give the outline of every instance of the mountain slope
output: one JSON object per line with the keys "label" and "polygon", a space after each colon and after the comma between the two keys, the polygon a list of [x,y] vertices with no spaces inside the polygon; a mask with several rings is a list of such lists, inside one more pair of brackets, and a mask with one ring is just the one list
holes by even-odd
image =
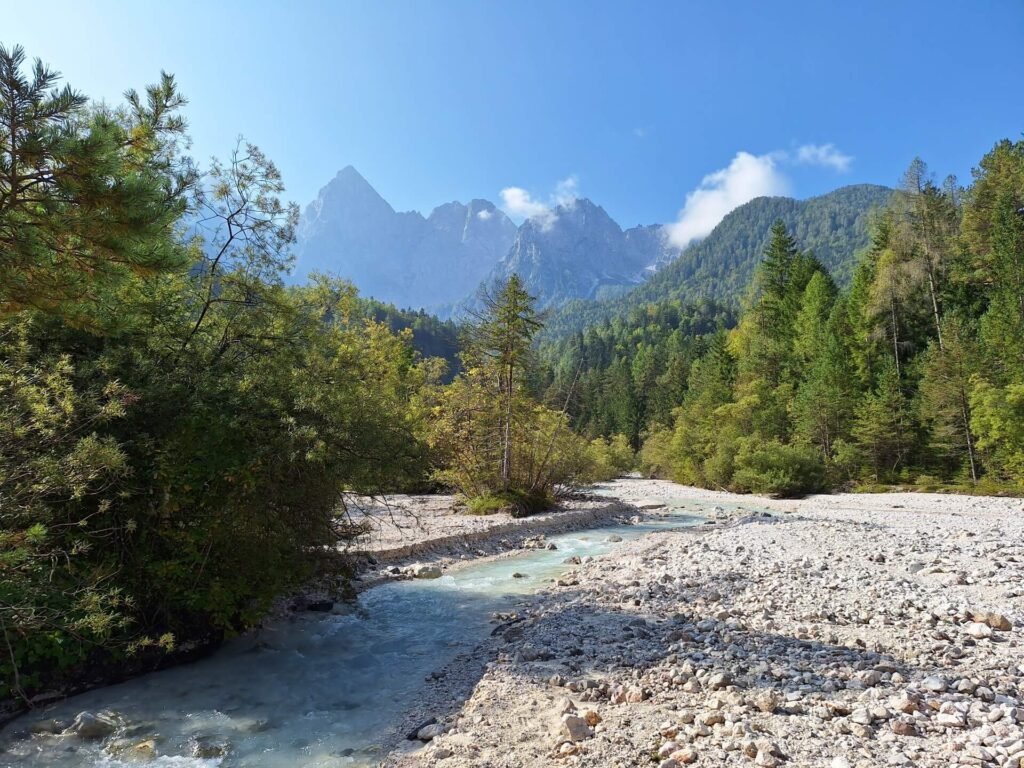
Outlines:
{"label": "mountain slope", "polygon": [[812,251],[829,269],[841,286],[848,282],[856,253],[868,244],[870,212],[887,201],[892,191],[886,187],[865,184],[843,187],[825,195],[802,201],[779,197],[757,198],[735,209],[703,240],[690,246],[677,258],[658,271],[646,282],[621,296],[598,302],[569,302],[550,317],[548,333],[554,335],[577,330],[609,317],[622,315],[637,305],[669,301],[690,303],[704,299],[737,303],[751,279],[765,247],[771,225],[776,219],[782,219],[803,249]]}
{"label": "mountain slope", "polygon": [[640,284],[650,273],[650,267],[666,262],[679,253],[668,244],[661,226],[638,227],[624,232],[602,207],[585,198],[554,208],[550,217],[530,219],[523,223],[507,255],[491,271],[486,281],[488,285],[505,280],[514,273],[519,274],[530,293],[536,297],[541,308],[560,305],[572,299],[600,299]]}
{"label": "mountain slope", "polygon": [[433,308],[455,303],[474,290],[492,267],[507,252],[516,235],[516,225],[489,200],[473,200],[467,205],[455,201],[438,207],[426,218],[417,212],[396,212],[354,168],[347,166],[321,190],[316,200],[305,209],[299,224],[295,277],[303,280],[312,270],[327,271],[351,280],[362,294],[404,307]]}

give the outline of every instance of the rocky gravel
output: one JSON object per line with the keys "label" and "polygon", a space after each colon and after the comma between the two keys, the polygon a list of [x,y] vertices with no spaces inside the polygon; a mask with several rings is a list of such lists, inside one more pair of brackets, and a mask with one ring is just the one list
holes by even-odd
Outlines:
{"label": "rocky gravel", "polygon": [[694,529],[654,533],[578,565],[497,622],[492,639],[450,676],[458,685],[421,706],[435,709],[436,722],[391,752],[381,765],[511,768],[525,766],[810,766],[830,768],[982,766],[1024,768],[1024,505],[1021,500],[921,494],[831,495],[791,501],[753,499],[637,479],[617,481],[609,491],[625,502],[649,506],[669,497],[721,502],[722,521]]}

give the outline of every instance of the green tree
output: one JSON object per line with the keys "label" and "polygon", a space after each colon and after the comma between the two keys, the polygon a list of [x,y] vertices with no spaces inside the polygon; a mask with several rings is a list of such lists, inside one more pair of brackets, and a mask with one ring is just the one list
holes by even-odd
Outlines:
{"label": "green tree", "polygon": [[144,95],[129,90],[124,107],[112,109],[90,107],[85,97],[68,86],[56,90],[60,76],[37,60],[26,74],[24,49],[0,47],[0,244],[4,255],[0,263],[0,312],[36,307],[77,317],[79,321],[116,321],[116,313],[102,307],[110,291],[131,275],[153,274],[183,265],[184,252],[169,235],[186,208],[186,198],[198,178],[190,162],[180,155],[185,125],[179,111],[185,103],[170,75],[164,74],[159,84],[148,87]]}
{"label": "green tree", "polygon": [[956,466],[966,463],[972,482],[978,482],[980,471],[976,448],[976,438],[971,425],[970,395],[972,387],[971,380],[978,370],[977,342],[965,323],[957,319],[948,319],[943,322],[943,344],[931,345],[923,355],[923,369],[919,392],[921,401],[922,422],[929,425],[930,446],[941,456],[952,462]]}
{"label": "green tree", "polygon": [[516,398],[523,388],[523,383],[530,373],[532,358],[531,343],[534,335],[543,326],[534,308],[534,300],[526,290],[520,277],[514,273],[497,292],[483,294],[483,310],[477,317],[478,321],[471,334],[468,353],[474,361],[484,361],[494,372],[497,384],[497,395],[501,412],[499,419],[500,461],[500,477],[503,490],[507,490],[511,483],[513,471],[513,427]]}
{"label": "green tree", "polygon": [[875,388],[864,395],[856,411],[852,434],[860,448],[869,459],[876,479],[893,477],[903,465],[907,457],[909,446],[907,407],[906,399],[901,389],[899,375],[894,362],[888,361],[882,364]]}

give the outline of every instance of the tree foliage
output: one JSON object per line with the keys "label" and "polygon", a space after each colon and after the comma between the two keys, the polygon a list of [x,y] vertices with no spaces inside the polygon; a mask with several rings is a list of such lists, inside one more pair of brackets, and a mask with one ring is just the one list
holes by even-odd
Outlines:
{"label": "tree foliage", "polygon": [[0,574],[0,698],[28,697],[45,688],[83,679],[95,666],[140,664],[149,655],[211,641],[250,627],[282,593],[318,573],[344,574],[340,550],[361,527],[343,513],[346,492],[374,493],[423,483],[428,467],[427,448],[419,437],[430,391],[444,366],[418,356],[411,346],[413,330],[393,332],[347,284],[324,278],[305,288],[285,288],[281,276],[289,263],[297,209],[281,200],[284,185],[275,166],[258,148],[245,142],[200,176],[181,152],[185,139],[179,109],[184,103],[169,76],[116,109],[95,107],[70,89],[52,90],[57,78],[38,63],[25,75],[23,52],[0,50]]}

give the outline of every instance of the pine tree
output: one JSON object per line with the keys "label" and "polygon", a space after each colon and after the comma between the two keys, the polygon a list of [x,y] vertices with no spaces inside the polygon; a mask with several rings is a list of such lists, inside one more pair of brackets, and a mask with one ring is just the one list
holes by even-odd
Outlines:
{"label": "pine tree", "polygon": [[150,274],[182,266],[186,255],[169,235],[184,211],[186,198],[198,178],[190,163],[179,154],[185,126],[177,111],[185,104],[171,76],[164,74],[159,84],[148,88],[144,97],[130,90],[123,110],[89,109],[86,97],[67,86],[56,90],[60,75],[36,60],[26,75],[24,49],[0,47],[0,249],[0,312],[33,307],[75,316],[94,314],[104,293],[134,274]]}
{"label": "pine tree", "polygon": [[500,477],[503,491],[509,489],[513,471],[513,425],[516,399],[524,388],[524,382],[532,368],[532,338],[543,325],[534,308],[534,299],[526,290],[520,277],[514,273],[496,293],[485,293],[483,297],[483,310],[478,317],[478,323],[472,332],[469,347],[469,356],[475,361],[485,362],[492,371],[496,382],[500,413]]}
{"label": "pine tree", "polygon": [[907,410],[905,397],[901,389],[900,380],[894,361],[885,361],[881,367],[876,388],[864,395],[856,412],[852,433],[859,446],[869,459],[876,479],[881,479],[895,475],[906,459],[908,450]]}
{"label": "pine tree", "polygon": [[977,482],[980,473],[976,448],[976,437],[971,426],[970,394],[972,387],[971,378],[978,370],[976,341],[963,321],[948,319],[943,323],[945,344],[933,344],[924,354],[923,373],[920,385],[921,411],[922,421],[929,425],[930,444],[937,453],[956,464],[966,463],[972,481]]}

